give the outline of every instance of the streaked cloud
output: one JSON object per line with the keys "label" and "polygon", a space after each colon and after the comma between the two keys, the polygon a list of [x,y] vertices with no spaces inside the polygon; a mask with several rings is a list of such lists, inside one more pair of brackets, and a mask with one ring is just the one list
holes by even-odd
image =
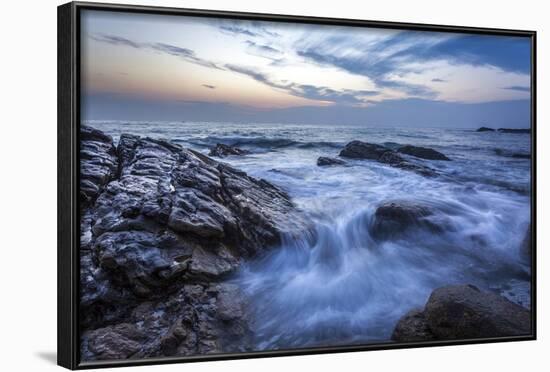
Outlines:
{"label": "streaked cloud", "polygon": [[531,90],[531,88],[527,86],[509,86],[507,87],[503,87],[502,89],[518,91],[523,92],[530,92]]}

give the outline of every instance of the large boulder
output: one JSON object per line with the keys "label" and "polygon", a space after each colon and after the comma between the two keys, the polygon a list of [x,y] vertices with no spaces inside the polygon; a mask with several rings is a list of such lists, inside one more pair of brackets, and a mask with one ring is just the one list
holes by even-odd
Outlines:
{"label": "large boulder", "polygon": [[328,157],[319,157],[317,160],[317,166],[325,166],[340,165],[344,165],[347,163],[344,161],[339,159]]}
{"label": "large boulder", "polygon": [[219,143],[209,151],[209,156],[224,157],[230,155],[244,155],[249,154],[251,153],[247,150],[242,149],[235,146],[232,146],[224,144]]}
{"label": "large boulder", "polygon": [[423,229],[435,233],[441,232],[443,228],[440,223],[436,223],[434,217],[434,211],[428,206],[407,201],[389,201],[380,205],[376,210],[369,230],[372,236],[376,239],[389,239],[400,238],[413,229]]}
{"label": "large boulder", "polygon": [[433,149],[429,148],[409,145],[407,145],[397,149],[398,152],[409,155],[424,159],[432,160],[436,160],[451,161],[448,157],[441,153]]}
{"label": "large boulder", "polygon": [[[166,141],[123,134],[115,150],[109,137],[92,129],[83,138],[93,145],[86,146],[88,158],[94,165],[108,156],[109,174],[98,183],[97,194],[83,206],[81,224],[81,329],[84,336],[82,342],[85,360],[116,359],[165,355],[189,355],[199,353],[241,351],[246,345],[247,320],[243,308],[244,296],[235,288],[226,287],[225,280],[241,263],[279,244],[284,235],[297,235],[311,227],[284,191],[264,180],[254,178],[239,170],[194,151]],[[123,348],[110,347],[121,339]],[[184,319],[182,314],[196,314]],[[136,351],[136,343],[143,345]]]}
{"label": "large boulder", "polygon": [[423,310],[415,310],[408,313],[398,322],[392,335],[392,340],[402,342],[428,340],[447,340],[529,335],[531,331],[531,320],[530,311],[523,307],[514,303],[503,297],[491,292],[483,291],[476,287],[469,285],[454,285],[438,288],[432,292]]}

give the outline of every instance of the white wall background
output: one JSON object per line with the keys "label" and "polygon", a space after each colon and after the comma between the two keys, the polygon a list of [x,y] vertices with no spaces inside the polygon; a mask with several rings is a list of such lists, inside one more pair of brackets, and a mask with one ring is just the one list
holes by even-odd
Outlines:
{"label": "white wall background", "polygon": [[[1,29],[0,110],[0,253],[0,368],[5,371],[45,371],[59,369],[55,364],[56,336],[56,7],[61,0],[12,1],[2,3]],[[379,370],[434,371],[518,371],[541,370],[547,365],[550,346],[549,296],[550,266],[545,244],[550,240],[550,199],[544,192],[550,188],[550,158],[544,147],[550,143],[550,131],[547,125],[549,110],[550,29],[544,0],[456,0],[452,1],[430,0],[374,0],[370,1],[342,0],[327,2],[316,0],[275,0],[269,1],[247,0],[165,0],[153,1],[125,0],[137,4],[335,17],[378,20],[538,30],[538,231],[538,300],[538,341],[386,351],[231,361],[149,367],[139,367],[141,371],[209,371],[223,370],[227,372],[266,371],[375,371]]]}

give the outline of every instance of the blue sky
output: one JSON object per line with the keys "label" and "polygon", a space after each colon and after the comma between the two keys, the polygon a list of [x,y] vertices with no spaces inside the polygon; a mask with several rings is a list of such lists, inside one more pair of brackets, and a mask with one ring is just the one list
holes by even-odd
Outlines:
{"label": "blue sky", "polygon": [[484,125],[499,127],[528,127],[530,119],[530,42],[528,38],[295,24],[85,11],[82,20],[82,105],[84,119],[262,122],[282,122],[332,124],[362,124],[368,126],[436,126],[473,127]]}

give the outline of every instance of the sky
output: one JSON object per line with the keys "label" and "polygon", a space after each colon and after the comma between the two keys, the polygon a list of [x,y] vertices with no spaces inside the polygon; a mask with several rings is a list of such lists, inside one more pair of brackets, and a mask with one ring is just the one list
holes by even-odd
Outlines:
{"label": "sky", "polygon": [[530,123],[530,38],[515,37],[286,23],[267,22],[84,10],[81,17],[81,92],[82,118],[90,120],[147,120],[329,124],[359,124],[369,126],[529,127]]}

